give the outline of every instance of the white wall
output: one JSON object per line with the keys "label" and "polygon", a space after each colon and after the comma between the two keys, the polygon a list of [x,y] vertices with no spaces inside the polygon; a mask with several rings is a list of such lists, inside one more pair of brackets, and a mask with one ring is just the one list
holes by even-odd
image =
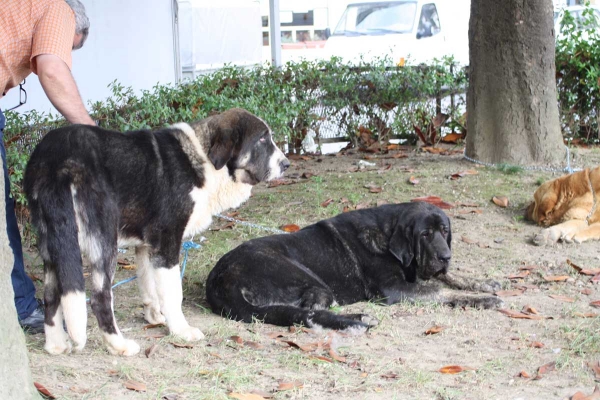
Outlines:
{"label": "white wall", "polygon": [[[83,48],[73,52],[73,67],[72,71],[85,104],[89,108],[88,101],[102,100],[111,95],[107,85],[115,79],[125,86],[130,86],[137,90],[152,88],[157,82],[164,83],[175,82],[179,73],[176,63],[172,17],[173,13],[172,0],[83,0],[90,22],[90,31],[89,36]],[[27,104],[20,107],[15,111],[24,112],[34,109],[41,112],[56,112],[46,97],[35,74],[32,74],[27,78],[25,88],[28,94]],[[0,100],[0,108],[7,109],[19,103],[18,87],[10,90],[6,96]]]}

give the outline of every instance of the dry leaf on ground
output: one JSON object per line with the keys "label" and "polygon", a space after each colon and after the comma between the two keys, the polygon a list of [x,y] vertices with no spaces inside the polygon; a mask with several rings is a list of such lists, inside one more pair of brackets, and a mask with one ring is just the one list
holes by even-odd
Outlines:
{"label": "dry leaf on ground", "polygon": [[544,276],[543,279],[549,282],[563,282],[569,279],[569,276],[564,275],[562,276]]}
{"label": "dry leaf on ground", "polygon": [[414,177],[415,176],[410,176],[408,180],[408,182],[414,185],[415,185],[419,184],[420,180]]}
{"label": "dry leaf on ground", "polygon": [[498,291],[494,293],[496,296],[501,297],[510,297],[522,295],[525,291],[524,289],[517,289],[513,290],[508,290]]}
{"label": "dry leaf on ground", "polygon": [[456,180],[462,177],[469,175],[477,175],[478,173],[478,171],[474,170],[466,170],[456,173],[452,174],[450,177],[451,180]]}
{"label": "dry leaf on ground", "polygon": [[547,372],[555,371],[556,367],[556,362],[553,361],[543,365],[542,366],[538,368],[537,375],[532,379],[537,380],[538,380],[542,378],[544,374],[549,373]]}
{"label": "dry leaf on ground", "polygon": [[237,393],[233,392],[228,394],[228,396],[239,400],[263,400],[266,398],[262,396],[257,394],[251,393]]}
{"label": "dry leaf on ground", "polygon": [[530,271],[528,270],[523,270],[523,271],[517,274],[515,274],[507,276],[507,279],[511,280],[522,279],[523,279],[530,275]]}
{"label": "dry leaf on ground", "polygon": [[425,331],[425,335],[431,335],[436,334],[440,332],[445,329],[444,327],[437,325],[435,325]]}
{"label": "dry leaf on ground", "polygon": [[298,381],[295,381],[291,382],[283,382],[279,383],[277,390],[282,391],[294,389],[302,389],[303,387],[303,383]]}
{"label": "dry leaf on ground", "polygon": [[147,348],[146,348],[145,352],[144,352],[147,358],[149,358],[158,350],[159,346],[157,343],[155,343],[153,344]]}
{"label": "dry leaf on ground", "polygon": [[508,197],[504,196],[494,196],[492,199],[492,200],[497,206],[505,208],[508,207],[509,202]]}
{"label": "dry leaf on ground", "polygon": [[326,207],[331,204],[334,200],[331,198],[328,199],[321,203],[321,207]]}
{"label": "dry leaf on ground", "polygon": [[124,382],[123,384],[126,389],[135,391],[140,392],[146,392],[147,388],[145,383],[139,382],[131,380]]}
{"label": "dry leaf on ground", "polygon": [[523,370],[524,371],[522,371],[516,376],[519,377],[526,378],[526,379],[530,378],[530,376],[527,372]]}
{"label": "dry leaf on ground", "polygon": [[287,224],[282,226],[281,225],[280,229],[285,232],[291,233],[292,232],[296,232],[300,230],[300,228],[298,225],[292,224]]}
{"label": "dry leaf on ground", "polygon": [[573,315],[577,317],[588,318],[594,318],[599,316],[599,314],[593,313],[588,313],[574,312],[574,314]]}
{"label": "dry leaf on ground", "polygon": [[441,368],[440,368],[439,372],[443,373],[444,374],[456,374],[465,371],[472,370],[476,370],[473,368],[469,367],[465,367],[457,365],[449,365]]}
{"label": "dry leaf on ground", "polygon": [[576,300],[574,299],[566,296],[560,295],[549,295],[549,297],[553,298],[553,299],[562,301],[567,302],[573,302]]}
{"label": "dry leaf on ground", "polygon": [[588,362],[588,365],[592,370],[595,376],[595,379],[600,379],[600,362],[598,361],[594,362]]}
{"label": "dry leaf on ground", "polygon": [[520,319],[525,319],[538,320],[545,319],[546,317],[538,315],[532,314],[526,314],[518,311],[503,309],[498,309],[498,311],[506,315],[511,318]]}
{"label": "dry leaf on ground", "polygon": [[593,301],[588,304],[591,306],[596,307],[600,307],[600,300],[595,300],[597,301]]}
{"label": "dry leaf on ground", "polygon": [[35,386],[39,393],[46,397],[50,399],[56,399],[56,397],[51,394],[45,386],[37,382],[34,382],[34,386]]}
{"label": "dry leaf on ground", "polygon": [[411,198],[411,202],[426,202],[434,205],[442,209],[450,209],[454,207],[455,206],[442,200],[440,197],[436,196],[426,196],[424,197],[420,197],[412,199]]}

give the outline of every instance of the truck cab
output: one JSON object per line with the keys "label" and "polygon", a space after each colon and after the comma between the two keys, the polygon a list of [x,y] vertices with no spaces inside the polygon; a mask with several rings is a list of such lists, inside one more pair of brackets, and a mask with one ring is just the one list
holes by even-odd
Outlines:
{"label": "truck cab", "polygon": [[337,56],[347,61],[356,62],[362,58],[367,61],[377,58],[387,57],[395,64],[402,65],[406,62],[418,64],[448,55],[453,55],[460,64],[468,64],[468,35],[469,1],[465,0],[364,0],[364,1],[348,4],[341,18],[325,44],[325,51],[330,56]]}

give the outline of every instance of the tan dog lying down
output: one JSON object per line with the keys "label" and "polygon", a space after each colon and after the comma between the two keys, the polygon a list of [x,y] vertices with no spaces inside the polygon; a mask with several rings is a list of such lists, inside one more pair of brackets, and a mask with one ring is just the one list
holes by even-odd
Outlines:
{"label": "tan dog lying down", "polygon": [[560,240],[579,243],[589,240],[600,239],[600,209],[597,205],[597,193],[600,193],[600,166],[591,170],[587,169],[557,178],[541,185],[534,194],[534,200],[529,206],[526,213],[526,217],[540,225],[548,227],[535,236],[534,241],[535,245],[553,244]]}

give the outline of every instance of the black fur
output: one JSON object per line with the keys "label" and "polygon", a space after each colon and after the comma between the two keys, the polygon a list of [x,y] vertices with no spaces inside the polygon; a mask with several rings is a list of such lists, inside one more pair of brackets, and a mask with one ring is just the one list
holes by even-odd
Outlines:
{"label": "black fur", "polygon": [[82,254],[90,248],[80,248],[78,232],[93,238],[101,256],[92,263],[92,270],[104,276],[103,287],[92,289],[91,304],[102,331],[109,334],[117,332],[111,308],[112,295],[110,286],[115,272],[118,238],[124,238],[151,249],[149,257],[153,268],[170,268],[178,264],[182,238],[195,206],[209,210],[207,204],[195,204],[189,194],[195,187],[204,190],[208,172],[225,168],[231,181],[242,178],[243,183],[252,184],[265,180],[269,175],[269,160],[281,154],[279,167],[282,173],[290,164],[273,144],[269,128],[262,120],[241,109],[233,109],[191,125],[198,142],[194,141],[179,128],[171,127],[154,131],[144,130],[124,133],[106,130],[95,126],[74,125],[48,132],[33,153],[26,169],[24,184],[33,223],[39,234],[38,245],[47,276],[56,276],[55,283],[51,278],[45,289],[46,323],[51,326],[62,295],[84,291],[84,279],[82,271]]}
{"label": "black fur", "polygon": [[209,275],[207,283],[207,298],[213,312],[237,320],[251,322],[254,317],[274,325],[289,326],[294,324],[317,325],[332,329],[365,328],[369,325],[364,315],[337,315],[325,310],[336,302],[341,305],[366,300],[377,299],[392,304],[411,296],[412,288],[419,281],[446,274],[451,256],[451,232],[449,219],[439,208],[425,203],[406,203],[348,212],[306,227],[296,233],[277,235],[250,240],[223,256]]}

